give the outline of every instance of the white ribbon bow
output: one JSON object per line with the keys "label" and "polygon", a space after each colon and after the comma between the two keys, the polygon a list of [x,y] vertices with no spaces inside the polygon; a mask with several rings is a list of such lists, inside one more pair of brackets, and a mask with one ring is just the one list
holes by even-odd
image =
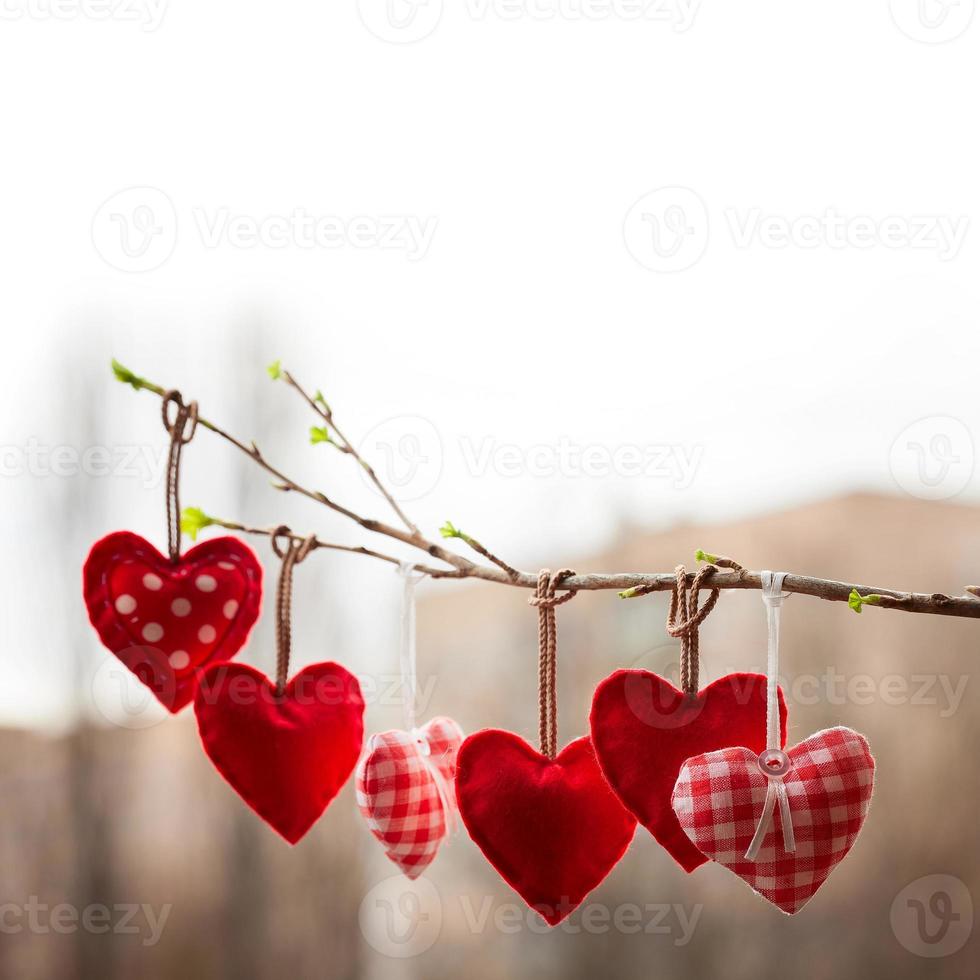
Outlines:
{"label": "white ribbon bow", "polygon": [[781,591],[785,574],[780,572],[762,571],[762,598],[767,610],[768,644],[767,685],[767,748],[759,757],[759,765],[767,780],[767,792],[763,810],[753,838],[745,854],[745,860],[755,861],[773,821],[773,817],[777,801],[779,805],[785,852],[794,853],[796,848],[790,805],[784,777],[791,767],[790,759],[781,751],[778,694],[778,658],[780,609],[783,599],[788,596]]}

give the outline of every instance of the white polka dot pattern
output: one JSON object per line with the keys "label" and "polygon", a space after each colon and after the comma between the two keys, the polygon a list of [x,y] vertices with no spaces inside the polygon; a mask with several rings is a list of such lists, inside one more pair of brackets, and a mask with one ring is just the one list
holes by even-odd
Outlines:
{"label": "white polka dot pattern", "polygon": [[114,604],[116,611],[123,615],[128,615],[135,611],[137,604],[135,598],[128,594],[123,594],[116,599]]}

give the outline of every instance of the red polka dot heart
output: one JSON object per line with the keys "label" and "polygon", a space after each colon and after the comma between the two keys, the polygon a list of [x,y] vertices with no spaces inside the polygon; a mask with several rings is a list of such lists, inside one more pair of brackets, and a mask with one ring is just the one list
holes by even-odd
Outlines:
{"label": "red polka dot heart", "polygon": [[193,698],[198,672],[213,663],[231,659],[243,646],[260,610],[262,571],[251,549],[235,539],[226,536],[200,544],[172,562],[145,540],[130,532],[114,532],[96,543],[86,562],[83,575],[85,601],[89,616],[103,643],[137,676],[172,713],[178,711]]}

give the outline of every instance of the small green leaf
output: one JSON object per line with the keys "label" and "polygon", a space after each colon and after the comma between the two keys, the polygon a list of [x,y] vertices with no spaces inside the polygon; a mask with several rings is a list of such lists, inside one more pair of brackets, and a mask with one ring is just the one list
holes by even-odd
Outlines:
{"label": "small green leaf", "polygon": [[271,380],[279,380],[282,374],[281,365],[281,361],[277,359],[266,368],[267,372]]}
{"label": "small green leaf", "polygon": [[457,529],[454,526],[450,521],[446,521],[444,525],[439,529],[440,533],[443,538],[458,538],[463,536],[461,532]]}
{"label": "small green leaf", "polygon": [[321,390],[318,388],[314,396],[314,401],[322,406],[325,411],[329,414],[331,410]]}
{"label": "small green leaf", "polygon": [[148,385],[144,378],[138,376],[116,360],[112,358],[111,366],[116,379],[121,382],[132,386],[137,392]]}
{"label": "small green leaf", "polygon": [[864,604],[869,604],[873,605],[880,604],[883,597],[878,594],[870,594],[866,596],[861,596],[856,589],[852,589],[848,598],[848,604],[851,609],[860,615]]}
{"label": "small green leaf", "polygon": [[326,427],[322,427],[312,426],[310,429],[310,443],[314,445],[320,443],[329,443],[332,441]]}
{"label": "small green leaf", "polygon": [[189,536],[192,540],[196,540],[198,533],[203,529],[216,523],[215,519],[204,513],[202,509],[194,507],[190,507],[183,510],[181,516],[181,530]]}
{"label": "small green leaf", "polygon": [[626,589],[619,592],[618,595],[620,598],[627,599],[636,597],[638,591],[638,587],[632,587],[627,589]]}
{"label": "small green leaf", "polygon": [[696,552],[695,557],[697,561],[703,561],[713,564],[718,561],[718,556],[704,552],[703,550],[699,549]]}

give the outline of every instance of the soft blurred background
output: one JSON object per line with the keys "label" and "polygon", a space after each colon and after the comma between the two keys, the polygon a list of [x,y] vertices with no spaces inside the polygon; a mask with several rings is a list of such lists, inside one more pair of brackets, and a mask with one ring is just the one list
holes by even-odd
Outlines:
{"label": "soft blurred background", "polygon": [[[124,527],[165,545],[162,475],[166,448],[157,399],[112,381],[109,358],[200,403],[202,413],[257,444],[287,473],[374,517],[386,506],[340,453],[308,442],[310,411],[264,368],[276,358],[330,401],[339,422],[430,536],[447,518],[520,568],[668,571],[703,547],[747,564],[900,589],[958,594],[980,580],[980,490],[973,459],[979,422],[977,127],[967,122],[980,68],[973,4],[884,2],[799,9],[784,4],[375,2],[36,3],[10,0],[0,30],[4,183],[0,187],[2,634],[0,689],[0,978],[196,978],[705,977],[976,977],[980,865],[977,839],[980,623],[793,598],[785,605],[782,664],[794,742],[829,724],[849,724],[869,737],[880,768],[871,813],[856,848],[806,910],[789,920],[712,864],[685,876],[641,828],[625,858],[564,926],[546,934],[461,831],[414,886],[397,877],[357,813],[350,785],[294,850],[243,806],[201,753],[191,711],[166,719],[100,645],[81,604],[80,567],[93,540]],[[506,727],[534,741],[537,619],[519,590],[471,582],[425,582],[417,589],[422,714],[450,713],[467,729]],[[367,731],[399,726],[397,578],[389,565],[322,551],[296,572],[294,665],[336,658],[368,686]],[[584,735],[593,687],[615,667],[639,665],[676,677],[677,647],[664,635],[665,594],[630,602],[594,592],[559,611],[560,739]],[[221,517],[409,554],[367,536],[322,507],[281,493],[241,454],[203,430],[185,452],[182,502]],[[766,625],[758,593],[725,594],[702,630],[703,675],[764,666]],[[266,612],[240,658],[270,672],[275,664],[271,616]],[[266,540],[254,540],[271,582],[276,565]]]}

